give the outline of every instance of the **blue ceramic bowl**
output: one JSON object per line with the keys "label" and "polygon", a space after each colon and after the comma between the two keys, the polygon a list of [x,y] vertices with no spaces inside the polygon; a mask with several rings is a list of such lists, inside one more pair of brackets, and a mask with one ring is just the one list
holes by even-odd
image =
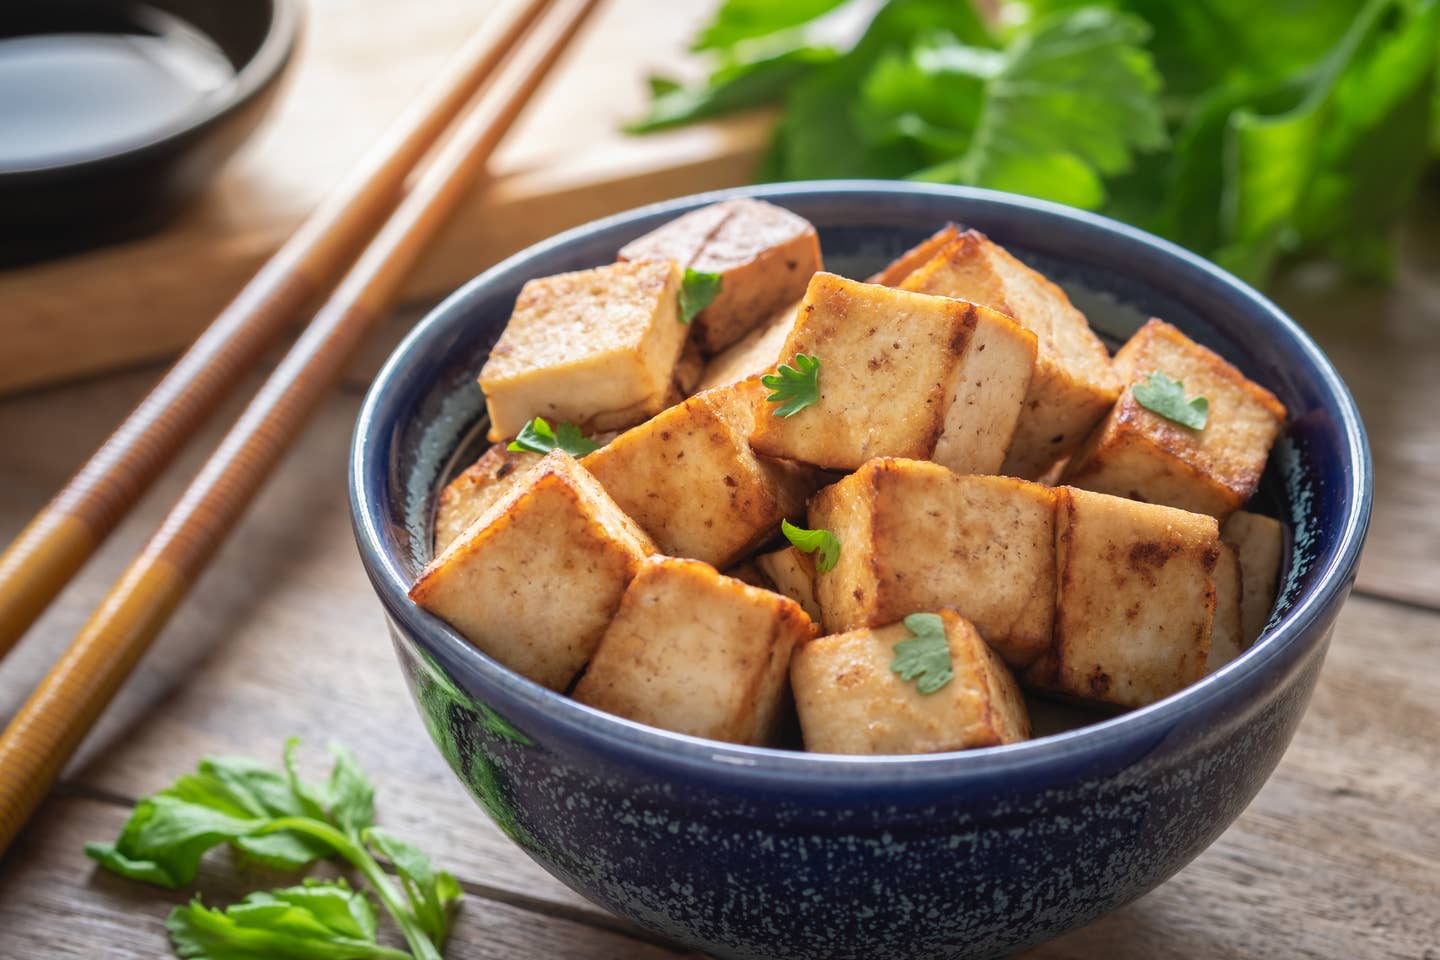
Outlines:
{"label": "blue ceramic bowl", "polygon": [[[351,465],[353,516],[360,553],[389,618],[400,660],[435,743],[487,813],[540,864],[590,900],[653,931],[720,958],[989,957],[1051,938],[1136,898],[1171,876],[1219,836],[1259,790],[1287,747],[1315,684],[1335,617],[1351,586],[1371,510],[1371,463],[1362,423],[1345,385],[1312,341],[1268,300],[1213,266],[1168,243],[1114,222],[1051,204],[979,190],[884,182],[831,182],[757,187],[679,199],[586,225],[524,251],[476,278],[427,317],[400,346],[372,386],[357,425]],[[432,497],[454,466],[473,454],[484,403],[473,379],[529,278],[608,263],[623,243],[696,206],[736,195],[759,196],[792,209],[819,228],[827,269],[861,278],[948,220],[976,226],[1062,284],[1104,335],[1123,339],[1149,315],[1161,316],[1221,353],[1279,396],[1293,416],[1262,486],[1264,506],[1286,520],[1292,540],[1281,598],[1264,637],[1238,661],[1165,701],[1085,728],[1010,746],[939,755],[868,758],[817,755],[726,745],[652,729],[580,705],[503,668],[408,600],[405,591],[430,556]]]}

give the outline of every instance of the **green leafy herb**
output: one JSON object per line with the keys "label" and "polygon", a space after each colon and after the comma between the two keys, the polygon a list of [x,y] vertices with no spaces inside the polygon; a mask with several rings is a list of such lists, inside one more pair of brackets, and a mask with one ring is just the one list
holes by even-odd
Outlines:
{"label": "green leafy herb", "polygon": [[540,417],[535,417],[524,425],[516,439],[509,444],[507,449],[511,451],[524,451],[546,454],[555,449],[561,449],[578,459],[599,448],[600,444],[586,438],[576,424],[566,422],[553,429],[547,421]]}
{"label": "green leafy herb", "polygon": [[778,3],[773,0],[725,0],[716,13],[712,22],[697,38],[692,48],[696,50],[732,48],[739,43],[770,35],[802,25],[844,4],[847,0],[788,0]]}
{"label": "green leafy herb", "polygon": [[1186,399],[1182,382],[1174,379],[1159,371],[1151,371],[1145,382],[1135,384],[1132,390],[1136,400],[1142,407],[1183,426],[1196,430],[1203,429],[1208,419],[1209,405],[1208,399],[1202,396]]}
{"label": "green leafy herb", "polygon": [[[363,875],[405,936],[410,953],[375,945],[373,912],[364,896],[339,883],[317,883],[254,895],[221,912],[195,902],[173,912],[168,923],[177,953],[183,957],[246,960],[274,957],[316,958],[375,957],[438,960],[460,890],[452,875],[436,870],[415,846],[374,828],[374,788],[346,750],[333,746],[334,765],[326,784],[307,783],[299,776],[295,759],[297,740],[287,742],[283,772],[246,758],[203,759],[195,773],[180,776],[170,787],[139,801],[115,843],[88,843],[85,853],[117,874],[173,889],[192,883],[205,852],[227,843],[240,854],[279,869],[298,870],[323,857],[347,862]],[[405,893],[398,892],[376,858],[376,853],[393,861]]]}
{"label": "green leafy herb", "polygon": [[814,555],[816,571],[823,573],[832,570],[838,561],[841,546],[841,542],[831,531],[823,529],[811,530],[799,527],[783,519],[781,527],[784,535],[795,548],[805,553]]}
{"label": "green leafy herb", "polygon": [[708,273],[686,268],[679,294],[680,318],[681,322],[688,325],[698,313],[711,304],[721,292],[723,275],[716,273]]}
{"label": "green leafy herb", "polygon": [[916,681],[917,692],[926,696],[937,692],[953,680],[954,674],[944,623],[939,615],[931,613],[915,613],[904,618],[904,624],[913,636],[893,645],[894,657],[890,668],[906,682]]}
{"label": "green leafy herb", "polygon": [[777,416],[790,417],[819,400],[818,381],[820,362],[818,357],[796,353],[793,366],[780,363],[775,373],[762,376],[761,383],[772,391],[767,397],[767,401],[783,404],[774,411]]}

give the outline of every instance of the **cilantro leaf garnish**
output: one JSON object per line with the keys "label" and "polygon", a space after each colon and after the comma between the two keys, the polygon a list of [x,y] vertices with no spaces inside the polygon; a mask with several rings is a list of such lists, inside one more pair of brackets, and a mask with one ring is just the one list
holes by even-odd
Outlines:
{"label": "cilantro leaf garnish", "polygon": [[679,294],[680,322],[688,325],[698,313],[713,302],[721,291],[723,278],[721,274],[697,271],[686,267]]}
{"label": "cilantro leaf garnish", "polygon": [[1182,382],[1174,379],[1159,371],[1152,371],[1145,382],[1135,384],[1132,390],[1136,400],[1142,407],[1183,426],[1196,430],[1203,429],[1208,419],[1209,403],[1207,397],[1199,396],[1186,400]]}
{"label": "cilantro leaf garnish", "polygon": [[815,566],[817,571],[822,573],[830,571],[836,566],[841,548],[841,542],[831,531],[823,529],[807,529],[799,527],[786,520],[782,520],[781,528],[784,535],[795,548],[807,554],[814,554]]}
{"label": "cilantro leaf garnish", "polygon": [[890,668],[906,682],[917,680],[916,687],[919,694],[928,695],[937,692],[953,680],[954,674],[944,623],[939,615],[931,613],[915,613],[904,618],[904,624],[913,637],[893,644],[894,657]]}
{"label": "cilantro leaf garnish", "polygon": [[[213,847],[229,844],[241,855],[278,869],[298,870],[321,858],[342,861],[359,871],[405,936],[409,953],[375,943],[375,917],[368,899],[341,882],[315,882],[251,896],[224,910],[208,909],[197,900],[174,910],[166,923],[179,956],[213,960],[254,960],[259,957],[378,958],[385,960],[438,960],[460,890],[454,876],[435,869],[420,849],[374,827],[374,788],[346,750],[332,747],[335,760],[328,783],[309,783],[297,776],[294,739],[286,745],[284,770],[276,770],[246,758],[210,758],[166,789],[140,800],[114,843],[87,843],[86,854],[114,873],[173,889],[193,883],[202,857]],[[399,891],[376,857],[389,858],[402,883]]]}
{"label": "cilantro leaf garnish", "polygon": [[535,417],[524,425],[516,439],[506,447],[511,451],[524,451],[546,454],[558,448],[577,458],[582,457],[599,448],[600,444],[586,438],[576,424],[565,422],[553,429],[547,421],[540,417]]}
{"label": "cilantro leaf garnish", "polygon": [[790,417],[818,401],[818,378],[820,363],[818,357],[796,353],[793,366],[781,363],[774,374],[768,374],[761,377],[762,384],[773,391],[766,400],[783,404],[773,412],[776,416]]}

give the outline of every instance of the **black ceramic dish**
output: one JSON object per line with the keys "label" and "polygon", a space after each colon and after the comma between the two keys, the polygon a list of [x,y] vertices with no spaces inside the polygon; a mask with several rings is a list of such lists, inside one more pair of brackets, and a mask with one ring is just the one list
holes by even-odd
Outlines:
{"label": "black ceramic dish", "polygon": [[301,20],[298,0],[8,0],[0,6],[0,265],[13,265],[139,234],[162,223],[213,176],[256,126],[272,100],[296,45]]}

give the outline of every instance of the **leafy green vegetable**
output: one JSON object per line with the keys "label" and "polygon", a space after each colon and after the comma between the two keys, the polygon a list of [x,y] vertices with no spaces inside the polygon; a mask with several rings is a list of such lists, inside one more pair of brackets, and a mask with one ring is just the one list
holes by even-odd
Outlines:
{"label": "leafy green vegetable", "polygon": [[810,530],[796,526],[787,520],[782,520],[782,533],[796,549],[808,554],[814,554],[816,571],[824,573],[832,570],[838,561],[841,545],[840,540],[830,531],[823,529]]}
{"label": "leafy green vegetable", "polygon": [[844,4],[848,0],[786,0],[779,2],[772,0],[725,0],[716,13],[714,19],[695,40],[692,49],[699,50],[732,48],[739,43],[770,35],[802,25]]}
{"label": "leafy green vegetable", "polygon": [[1204,429],[1208,418],[1209,400],[1202,396],[1186,400],[1182,382],[1171,378],[1162,372],[1152,371],[1145,382],[1136,384],[1133,388],[1135,399],[1142,407],[1183,426],[1196,430]]}
{"label": "leafy green vegetable", "polygon": [[931,613],[915,613],[904,618],[904,624],[913,636],[893,645],[894,657],[890,668],[906,682],[916,681],[917,692],[926,696],[937,692],[953,680],[954,674],[944,623],[939,615]]}
{"label": "leafy green vegetable", "polygon": [[649,111],[645,117],[625,126],[629,133],[647,133],[739,110],[775,102],[782,97],[787,88],[820,66],[833,62],[838,55],[830,48],[805,46],[751,59],[729,62],[718,68],[702,86],[686,87],[665,77],[651,76],[649,81],[652,97]]}
{"label": "leafy green vegetable", "polygon": [[[251,896],[222,912],[206,908],[197,901],[172,913],[168,924],[177,952],[183,957],[246,960],[268,957],[321,958],[376,957],[438,960],[460,890],[453,877],[433,869],[427,857],[411,844],[374,828],[374,788],[347,750],[332,746],[334,764],[326,784],[307,783],[299,776],[295,757],[298,741],[286,744],[283,772],[246,758],[203,759],[195,773],[182,775],[168,788],[139,801],[115,843],[90,843],[85,853],[117,874],[173,889],[192,883],[203,854],[222,843],[278,869],[298,870],[323,857],[346,861],[364,876],[403,932],[411,953],[376,946],[373,911],[364,896],[336,883],[315,883]],[[393,861],[405,893],[396,890],[371,849]]]}
{"label": "leafy green vegetable", "polygon": [[535,417],[524,425],[516,439],[506,447],[511,451],[524,451],[546,454],[555,449],[561,449],[578,459],[600,448],[599,444],[585,437],[579,427],[567,421],[554,428],[543,418]]}
{"label": "leafy green vegetable", "polygon": [[796,353],[793,366],[781,363],[774,374],[768,374],[761,377],[762,384],[773,391],[765,398],[769,401],[783,404],[774,411],[777,416],[790,417],[818,401],[818,380],[820,364],[818,357]]}
{"label": "leafy green vegetable", "polygon": [[721,274],[697,271],[686,267],[679,295],[681,322],[688,325],[698,313],[711,304],[720,293],[723,279]]}

